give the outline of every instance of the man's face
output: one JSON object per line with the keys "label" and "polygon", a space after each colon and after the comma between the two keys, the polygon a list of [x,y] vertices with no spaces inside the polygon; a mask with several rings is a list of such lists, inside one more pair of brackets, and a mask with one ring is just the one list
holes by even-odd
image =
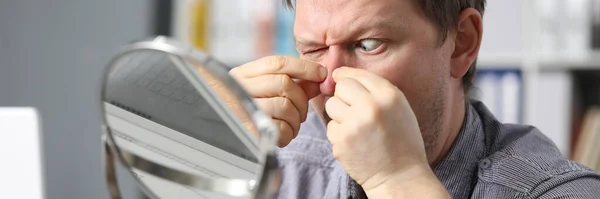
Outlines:
{"label": "man's face", "polygon": [[[302,58],[317,62],[326,67],[330,73],[336,68],[344,66],[365,69],[385,78],[398,87],[406,96],[418,119],[428,153],[439,150],[442,140],[438,140],[437,136],[443,126],[448,125],[448,99],[452,94],[449,90],[451,81],[450,74],[450,60],[454,46],[450,38],[441,47],[438,37],[438,30],[426,17],[416,0],[296,0],[296,18],[294,30],[297,48]],[[332,96],[335,86],[330,76],[321,85],[321,90],[325,96]]]}

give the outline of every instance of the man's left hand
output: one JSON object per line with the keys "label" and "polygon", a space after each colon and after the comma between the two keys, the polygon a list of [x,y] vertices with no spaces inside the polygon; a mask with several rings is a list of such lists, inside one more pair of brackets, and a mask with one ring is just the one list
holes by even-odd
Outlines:
{"label": "man's left hand", "polygon": [[426,156],[423,140],[416,117],[403,93],[394,85],[384,78],[365,70],[346,67],[336,69],[332,76],[336,83],[334,95],[326,103],[325,109],[332,120],[327,124],[327,136],[333,147],[333,155],[342,165],[351,177],[359,183],[368,194],[372,190],[377,190],[391,183],[423,177],[435,178],[429,166]]}

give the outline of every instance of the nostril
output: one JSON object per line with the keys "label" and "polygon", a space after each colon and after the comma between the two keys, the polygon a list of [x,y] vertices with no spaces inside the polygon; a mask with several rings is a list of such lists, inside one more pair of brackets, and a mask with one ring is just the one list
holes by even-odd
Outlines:
{"label": "nostril", "polygon": [[319,84],[321,93],[325,95],[326,96],[333,96],[335,91],[335,83],[332,77],[331,76],[327,76],[327,78],[321,83]]}

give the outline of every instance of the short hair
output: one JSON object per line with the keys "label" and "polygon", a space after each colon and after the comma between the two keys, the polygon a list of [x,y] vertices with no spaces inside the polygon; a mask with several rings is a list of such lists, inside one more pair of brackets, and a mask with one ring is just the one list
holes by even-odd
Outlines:
{"label": "short hair", "polygon": [[[418,2],[428,18],[434,23],[438,29],[439,40],[441,45],[447,38],[449,30],[450,31],[457,27],[460,13],[465,9],[469,8],[473,8],[480,12],[482,16],[485,10],[486,0],[415,0]],[[465,93],[468,94],[473,84],[473,79],[475,75],[477,59],[475,60],[462,79],[463,88]],[[293,0],[282,0],[288,7],[288,8],[294,9],[294,4]]]}

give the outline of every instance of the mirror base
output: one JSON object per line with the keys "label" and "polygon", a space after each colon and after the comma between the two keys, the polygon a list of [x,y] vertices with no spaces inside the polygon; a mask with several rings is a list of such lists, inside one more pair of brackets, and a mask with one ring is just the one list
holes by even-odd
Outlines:
{"label": "mirror base", "polygon": [[115,163],[114,158],[115,160],[114,154],[111,149],[108,142],[106,140],[106,134],[102,134],[102,144],[104,153],[103,154],[104,158],[105,175],[107,186],[110,196],[111,199],[122,199],[122,197],[119,189],[118,182],[116,175]]}

